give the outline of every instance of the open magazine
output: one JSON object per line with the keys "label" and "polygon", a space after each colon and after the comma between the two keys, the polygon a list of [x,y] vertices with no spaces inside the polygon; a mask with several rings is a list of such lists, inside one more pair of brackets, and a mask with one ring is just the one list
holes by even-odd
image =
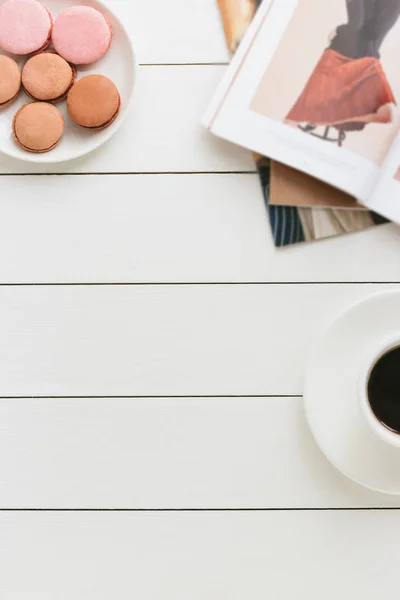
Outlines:
{"label": "open magazine", "polygon": [[400,120],[396,100],[400,93],[400,73],[397,60],[400,53],[400,0],[268,0],[264,0],[249,28],[204,118],[206,126],[217,135],[279,161],[343,190],[373,210],[400,223],[400,142],[396,139]]}

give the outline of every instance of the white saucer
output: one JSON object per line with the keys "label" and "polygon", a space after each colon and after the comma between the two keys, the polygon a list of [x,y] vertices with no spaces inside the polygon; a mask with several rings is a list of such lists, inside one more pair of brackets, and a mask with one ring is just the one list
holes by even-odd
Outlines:
{"label": "white saucer", "polygon": [[[68,116],[65,101],[55,105],[63,112],[65,120],[65,133],[59,145],[49,153],[39,154],[26,152],[14,141],[12,133],[12,120],[19,107],[28,102],[32,101],[22,90],[17,100],[0,112],[0,152],[14,158],[30,162],[47,164],[71,160],[81,157],[100,147],[115,134],[121,125],[129,107],[136,77],[136,64],[134,52],[130,37],[122,22],[110,8],[98,0],[79,1],[75,0],[42,0],[43,3],[55,17],[68,8],[77,5],[90,5],[106,15],[113,28],[113,41],[110,49],[102,59],[91,65],[78,67],[78,79],[90,74],[102,74],[112,79],[117,86],[121,96],[121,110],[117,119],[106,129],[99,131],[88,131],[74,124]],[[22,66],[28,58],[12,56]]]}
{"label": "white saucer", "polygon": [[374,432],[363,415],[358,394],[359,376],[366,357],[385,340],[400,334],[400,291],[390,291],[374,295],[346,310],[330,328],[315,349],[306,373],[304,394],[306,415],[310,428],[317,443],[330,462],[349,478],[370,489],[391,494],[400,494],[400,449],[391,446],[379,438]]}

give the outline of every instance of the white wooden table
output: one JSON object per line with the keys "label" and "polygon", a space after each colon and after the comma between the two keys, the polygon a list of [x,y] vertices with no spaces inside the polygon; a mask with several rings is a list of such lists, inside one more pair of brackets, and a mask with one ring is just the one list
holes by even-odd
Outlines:
{"label": "white wooden table", "polygon": [[104,149],[76,163],[53,167],[47,175],[39,168],[0,158],[0,600],[250,600],[390,599],[397,588],[400,547],[400,500],[358,487],[338,473],[321,454],[307,430],[302,407],[302,379],[309,349],[317,335],[342,309],[372,292],[400,286],[400,230],[391,225],[325,242],[276,251],[273,246],[259,183],[250,154],[208,136],[198,122],[228,59],[214,0],[110,0],[131,25],[141,64],[136,101],[125,127]]}

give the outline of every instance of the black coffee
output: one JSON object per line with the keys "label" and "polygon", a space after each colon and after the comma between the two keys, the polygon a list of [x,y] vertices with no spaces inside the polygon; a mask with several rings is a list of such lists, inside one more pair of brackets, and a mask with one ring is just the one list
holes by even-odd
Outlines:
{"label": "black coffee", "polygon": [[371,371],[368,383],[368,399],[373,412],[379,421],[390,430],[400,434],[400,346],[389,351],[380,358],[373,367]]}

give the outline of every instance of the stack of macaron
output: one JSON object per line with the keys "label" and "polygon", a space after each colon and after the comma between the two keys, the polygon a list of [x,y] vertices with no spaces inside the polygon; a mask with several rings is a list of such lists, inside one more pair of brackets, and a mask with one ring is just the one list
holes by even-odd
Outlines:
{"label": "stack of macaron", "polygon": [[111,25],[103,14],[94,8],[84,5],[73,6],[54,19],[47,8],[37,0],[7,0],[0,5],[0,49],[11,55],[29,57],[21,69],[16,60],[5,54],[0,54],[0,110],[14,101],[22,88],[31,101],[23,105],[15,114],[12,124],[13,135],[17,143],[26,151],[40,153],[49,151],[56,147],[64,134],[64,117],[55,104],[66,99],[69,117],[79,126],[88,130],[101,130],[112,124],[119,114],[121,103],[119,91],[110,79],[100,74],[90,75],[78,78],[79,65],[89,65],[103,57],[111,47],[113,34]]}

